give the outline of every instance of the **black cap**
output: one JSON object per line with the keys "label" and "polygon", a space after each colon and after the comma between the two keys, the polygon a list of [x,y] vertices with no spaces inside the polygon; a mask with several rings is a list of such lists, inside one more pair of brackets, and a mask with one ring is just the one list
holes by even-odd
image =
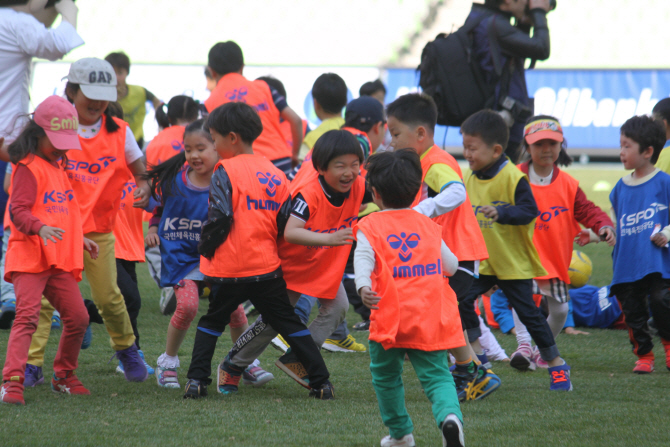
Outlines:
{"label": "black cap", "polygon": [[345,122],[349,124],[354,122],[361,125],[371,125],[381,121],[381,122],[385,122],[383,105],[376,99],[369,96],[362,96],[353,100],[347,104],[345,114]]}

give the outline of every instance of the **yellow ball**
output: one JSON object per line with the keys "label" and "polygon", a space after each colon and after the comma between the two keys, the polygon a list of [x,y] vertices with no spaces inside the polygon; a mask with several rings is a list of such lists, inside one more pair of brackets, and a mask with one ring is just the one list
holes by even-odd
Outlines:
{"label": "yellow ball", "polygon": [[592,274],[593,267],[592,262],[588,256],[581,252],[576,250],[573,250],[571,262],[569,268],[569,276],[572,287],[577,288],[585,286],[588,282]]}

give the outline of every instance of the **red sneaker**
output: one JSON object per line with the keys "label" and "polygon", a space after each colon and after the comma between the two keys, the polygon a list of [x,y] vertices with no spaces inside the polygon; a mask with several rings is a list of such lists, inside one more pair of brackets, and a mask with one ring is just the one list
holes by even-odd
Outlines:
{"label": "red sneaker", "polygon": [[666,366],[670,371],[670,341],[664,340],[662,338],[662,343],[664,346],[666,358]]}
{"label": "red sneaker", "polygon": [[90,391],[83,386],[74,373],[74,371],[68,371],[65,378],[59,378],[54,374],[51,381],[52,392],[53,391],[57,393],[77,395],[90,395]]}
{"label": "red sneaker", "polygon": [[639,374],[648,374],[654,372],[654,357],[653,352],[652,352],[640,357],[636,362],[633,372]]}
{"label": "red sneaker", "polygon": [[24,397],[23,396],[24,390],[24,386],[21,379],[17,380],[7,381],[2,384],[0,391],[0,402],[21,405],[25,405]]}

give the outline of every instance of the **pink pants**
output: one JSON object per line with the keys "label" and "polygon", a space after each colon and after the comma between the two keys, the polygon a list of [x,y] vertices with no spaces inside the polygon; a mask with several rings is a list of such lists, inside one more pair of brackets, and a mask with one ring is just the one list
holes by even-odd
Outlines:
{"label": "pink pants", "polygon": [[[192,280],[186,279],[179,282],[174,288],[177,301],[176,309],[171,319],[171,325],[175,328],[181,330],[188,330],[197,313],[199,304],[199,295],[197,283]],[[237,328],[245,326],[248,322],[242,304],[231,315],[231,320],[229,326],[232,328]]]}
{"label": "pink pants", "polygon": [[16,294],[16,314],[9,338],[5,364],[3,370],[3,380],[9,380],[13,377],[19,377],[19,381],[23,383],[30,344],[38,323],[42,294],[60,312],[63,325],[63,329],[54,363],[54,373],[59,377],[64,377],[66,372],[76,370],[82,341],[89,322],[89,318],[77,282],[71,274],[58,269],[52,269],[39,273],[13,273],[12,280]]}

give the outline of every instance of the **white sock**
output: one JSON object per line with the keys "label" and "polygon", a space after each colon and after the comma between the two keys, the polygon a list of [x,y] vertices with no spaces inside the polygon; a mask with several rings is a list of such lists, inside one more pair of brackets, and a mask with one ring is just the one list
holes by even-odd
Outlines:
{"label": "white sock", "polygon": [[157,366],[166,369],[172,369],[179,368],[180,364],[178,356],[170,356],[166,353],[164,353],[157,359]]}

